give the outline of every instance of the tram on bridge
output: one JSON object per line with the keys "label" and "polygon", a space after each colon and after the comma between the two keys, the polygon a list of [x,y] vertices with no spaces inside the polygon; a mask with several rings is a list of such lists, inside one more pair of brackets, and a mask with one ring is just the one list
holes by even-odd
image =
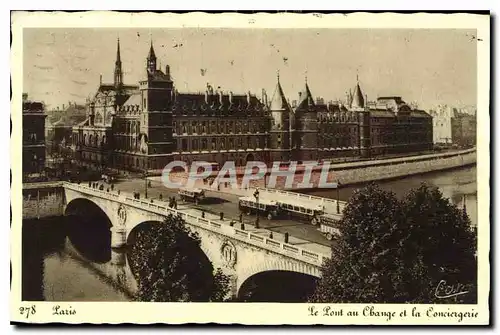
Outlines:
{"label": "tram on bridge", "polygon": [[198,204],[201,202],[205,199],[205,195],[204,190],[197,188],[192,189],[182,188],[184,189],[179,189],[178,193],[182,201],[190,201],[196,203],[194,204]]}
{"label": "tram on bridge", "polygon": [[339,222],[341,219],[340,215],[325,213],[320,216],[319,225],[318,230],[330,241],[337,237],[341,235],[339,228]]}
{"label": "tram on bridge", "polygon": [[261,199],[250,197],[240,197],[239,200],[239,207],[240,211],[245,213],[249,215],[256,213],[261,214],[271,220],[281,215],[281,211],[277,203],[274,201],[266,199]]}

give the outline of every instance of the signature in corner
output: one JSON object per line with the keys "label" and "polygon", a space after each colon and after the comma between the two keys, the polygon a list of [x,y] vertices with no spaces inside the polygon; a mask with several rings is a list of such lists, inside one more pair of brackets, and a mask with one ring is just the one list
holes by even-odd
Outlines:
{"label": "signature in corner", "polygon": [[464,285],[459,283],[455,285],[449,284],[445,280],[441,280],[436,287],[435,292],[435,297],[439,299],[442,299],[454,297],[469,293],[470,292],[464,289],[466,289]]}

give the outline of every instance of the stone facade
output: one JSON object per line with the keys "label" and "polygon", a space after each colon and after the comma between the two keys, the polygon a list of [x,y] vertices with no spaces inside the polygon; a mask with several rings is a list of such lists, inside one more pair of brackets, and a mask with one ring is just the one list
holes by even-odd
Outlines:
{"label": "stone facade", "polygon": [[27,180],[33,177],[40,177],[44,171],[46,155],[45,136],[45,119],[46,115],[44,111],[44,106],[42,102],[32,101],[28,100],[28,95],[24,93],[23,95],[22,112],[23,139],[22,144],[23,180]]}
{"label": "stone facade", "polygon": [[432,148],[432,118],[425,112],[412,108],[399,97],[380,98],[374,105],[370,106],[358,82],[345,101],[324,103],[322,99],[314,99],[307,81],[297,100],[291,105],[282,88],[279,77],[272,97],[269,101],[264,90],[260,100],[253,93],[237,94],[207,85],[205,92],[179,92],[174,85],[168,64],[164,69],[158,69],[154,48],[151,43],[143,78],[137,85],[124,85],[121,63],[120,46],[118,41],[113,84],[101,84],[89,106],[88,119],[73,128],[73,144],[77,160],[93,167],[159,173],[167,163],[173,160],[180,160],[189,163],[199,160],[216,163],[221,166],[227,161],[235,161],[237,166],[244,166],[247,161],[258,160],[269,164],[274,161],[332,160],[338,158],[369,157],[388,154],[425,151]]}
{"label": "stone facade", "polygon": [[470,147],[476,145],[476,138],[477,134],[476,130],[477,126],[476,116],[464,113],[456,112],[451,119],[451,135],[453,144],[455,144],[461,147]]}

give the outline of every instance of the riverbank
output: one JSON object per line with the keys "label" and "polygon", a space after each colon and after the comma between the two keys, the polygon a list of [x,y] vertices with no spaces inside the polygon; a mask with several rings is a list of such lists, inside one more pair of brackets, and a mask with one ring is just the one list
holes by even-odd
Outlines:
{"label": "riverbank", "polygon": [[[460,151],[385,159],[334,164],[332,164],[328,167],[319,165],[311,172],[310,184],[303,184],[305,166],[298,166],[293,175],[293,183],[286,185],[286,176],[277,176],[274,189],[301,190],[335,187],[332,185],[324,185],[320,188],[320,181],[324,183],[324,179],[331,184],[338,181],[342,186],[352,185],[376,181],[398,179],[410,176],[432,172],[454,169],[468,166],[476,164],[476,149],[469,149]],[[250,180],[250,188],[266,188],[269,184],[269,171],[264,178],[256,180]],[[176,172],[169,175],[170,181],[182,184],[186,182],[188,176],[188,172]],[[241,184],[243,177],[243,172],[239,170],[236,171],[238,185]],[[323,169],[328,169],[328,176],[322,180],[321,175]],[[232,189],[231,185],[222,185],[221,188],[228,189]],[[161,179],[159,176],[155,179]],[[287,168],[282,169],[284,172]]]}
{"label": "riverbank", "polygon": [[333,165],[331,171],[335,174],[334,178],[340,181],[341,185],[351,185],[376,181],[387,180],[392,180],[432,172],[449,170],[474,165],[476,164],[476,149],[469,149],[450,153],[436,154],[420,156],[376,161],[357,164],[339,165]]}

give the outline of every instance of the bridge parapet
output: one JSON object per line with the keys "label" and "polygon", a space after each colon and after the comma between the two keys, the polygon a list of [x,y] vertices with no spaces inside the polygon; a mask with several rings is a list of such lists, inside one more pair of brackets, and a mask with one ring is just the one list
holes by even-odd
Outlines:
{"label": "bridge parapet", "polygon": [[316,267],[321,266],[324,260],[332,256],[305,249],[251,232],[239,229],[226,224],[184,212],[180,209],[174,209],[169,207],[163,202],[157,202],[153,203],[139,199],[135,199],[125,194],[118,195],[115,191],[103,191],[91,188],[87,186],[69,183],[62,185],[66,188],[86,194],[103,198],[108,200],[112,200],[161,216],[165,216],[170,214],[179,215],[190,225],[198,227],[231,238],[258,248],[267,250],[271,252],[295,259]]}

